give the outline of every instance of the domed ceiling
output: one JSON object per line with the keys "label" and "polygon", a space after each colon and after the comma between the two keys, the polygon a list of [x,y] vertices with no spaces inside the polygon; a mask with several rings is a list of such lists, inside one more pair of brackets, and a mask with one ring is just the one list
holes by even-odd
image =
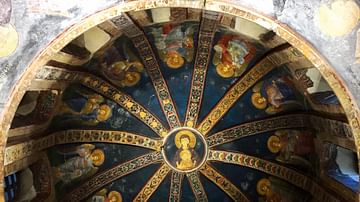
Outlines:
{"label": "domed ceiling", "polygon": [[56,77],[73,81],[62,94],[62,103],[49,128],[58,145],[48,149],[57,200],[62,201],[291,201],[311,201],[316,193],[325,200],[331,200],[317,183],[320,167],[319,156],[316,141],[316,131],[321,125],[321,113],[313,110],[314,103],[341,108],[334,94],[330,91],[304,96],[301,86],[311,82],[294,73],[293,63],[306,59],[295,48],[283,43],[275,48],[264,45],[266,34],[261,40],[238,32],[231,17],[227,26],[223,23],[225,17],[217,13],[203,11],[201,19],[191,19],[159,23],[144,23],[144,19],[132,13],[125,14],[111,21],[123,32],[111,44],[95,53],[90,61],[83,65],[79,72],[53,68],[47,78]]}

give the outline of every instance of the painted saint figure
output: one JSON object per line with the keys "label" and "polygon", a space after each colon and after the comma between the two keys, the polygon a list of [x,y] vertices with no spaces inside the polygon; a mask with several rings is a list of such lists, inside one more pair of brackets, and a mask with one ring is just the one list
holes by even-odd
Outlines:
{"label": "painted saint figure", "polygon": [[224,78],[237,77],[241,76],[244,71],[245,71],[247,66],[252,58],[254,57],[256,49],[248,43],[238,37],[234,35],[228,35],[223,36],[214,47],[215,53],[213,59],[213,64],[216,65],[216,70],[219,75]]}
{"label": "painted saint figure", "polygon": [[190,25],[185,27],[181,26],[174,26],[170,24],[166,24],[159,28],[153,28],[151,31],[155,39],[155,44],[158,50],[160,58],[166,63],[169,68],[176,69],[182,67],[185,61],[190,62],[193,60],[194,54],[194,43],[193,39],[195,31],[194,26]]}
{"label": "painted saint figure", "polygon": [[65,99],[61,108],[60,113],[64,119],[68,122],[80,122],[87,125],[95,125],[101,122],[105,122],[110,118],[112,114],[112,110],[110,106],[104,103],[105,99],[101,95],[95,94],[88,92],[76,91],[76,94],[80,95],[80,97],[72,97],[69,99]]}
{"label": "painted saint figure", "polygon": [[94,174],[98,170],[97,166],[99,166],[103,164],[105,157],[104,152],[100,149],[95,149],[95,146],[91,144],[83,144],[76,147],[75,152],[71,152],[65,153],[68,155],[75,154],[79,155],[66,160],[63,164],[53,168],[54,174],[56,178],[61,181],[65,184],[67,184],[78,178],[83,177]]}
{"label": "painted saint figure", "polygon": [[176,167],[181,170],[188,170],[195,167],[197,162],[197,155],[195,151],[194,152],[194,148],[196,144],[196,139],[195,135],[191,132],[187,130],[183,130],[178,132],[175,137],[175,143],[178,150],[176,153],[175,161],[176,163]]}
{"label": "painted saint figure", "polygon": [[135,54],[127,41],[125,41],[120,44],[118,48],[112,47],[108,49],[105,57],[100,58],[101,69],[101,73],[113,84],[120,88],[127,87],[131,87],[136,85],[141,79],[141,75],[144,71],[144,65],[140,61],[139,57]]}
{"label": "painted saint figure", "polygon": [[287,108],[302,107],[301,103],[297,100],[292,82],[288,77],[284,76],[279,78],[274,79],[270,79],[257,83],[253,88],[253,93],[251,97],[252,103],[257,109],[265,109],[266,113],[271,114],[275,114],[279,112],[283,111]]}
{"label": "painted saint figure", "polygon": [[312,168],[312,164],[304,157],[315,153],[314,138],[312,134],[308,131],[286,130],[280,130],[275,132],[275,135],[270,137],[267,144],[269,150],[273,153],[280,153],[276,160],[283,163],[291,164],[300,166],[309,170],[313,169]]}

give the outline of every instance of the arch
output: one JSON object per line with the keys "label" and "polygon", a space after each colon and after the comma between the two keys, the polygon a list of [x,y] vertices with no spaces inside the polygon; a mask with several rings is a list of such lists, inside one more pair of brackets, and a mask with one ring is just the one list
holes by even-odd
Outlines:
{"label": "arch", "polygon": [[[1,129],[0,133],[1,135],[0,142],[5,146],[7,138],[7,133],[16,110],[23,96],[38,70],[43,67],[48,60],[56,53],[62,49],[63,47],[85,31],[105,21],[120,15],[124,12],[149,9],[163,7],[184,7],[211,10],[232,15],[243,18],[270,29],[277,33],[280,37],[287,41],[305,55],[314,65],[318,69],[335,93],[344,109],[353,133],[355,143],[358,156],[360,156],[359,150],[360,142],[360,127],[359,123],[360,119],[359,109],[351,93],[335,70],[321,54],[308,42],[301,36],[286,25],[281,23],[270,17],[265,15],[233,3],[218,1],[212,1],[204,5],[200,2],[163,0],[153,0],[149,1],[143,0],[136,0],[130,2],[122,3],[95,13],[81,20],[64,31],[33,59],[30,65],[26,68],[17,84],[13,89],[5,107],[3,112],[0,117]],[[4,169],[4,147],[0,154],[0,168]],[[3,184],[4,172],[0,176],[0,183]],[[0,192],[3,197],[3,187]]]}

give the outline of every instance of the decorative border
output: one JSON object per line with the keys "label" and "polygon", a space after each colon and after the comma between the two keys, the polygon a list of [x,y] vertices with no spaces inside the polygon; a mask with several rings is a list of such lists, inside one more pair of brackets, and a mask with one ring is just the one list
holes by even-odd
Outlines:
{"label": "decorative border", "polygon": [[[119,13],[128,11],[164,7],[186,7],[212,10],[237,16],[266,27],[271,28],[281,37],[297,48],[301,52],[310,60],[321,73],[335,93],[343,107],[351,127],[357,149],[358,156],[359,156],[360,134],[360,117],[359,108],[356,103],[355,99],[351,94],[345,83],[330,64],[321,55],[312,45],[289,27],[263,14],[258,13],[254,10],[250,10],[240,5],[233,3],[216,0],[209,1],[205,3],[202,1],[189,1],[181,0],[177,1],[173,0],[166,1],[162,0],[137,0],[129,2],[123,3],[106,9],[89,16],[67,29],[54,40],[41,52],[34,58],[32,62],[27,68],[18,82],[14,87],[6,105],[4,107],[3,112],[0,117],[1,127],[1,134],[3,138],[0,139],[0,144],[4,150],[7,137],[7,133],[16,110],[24,94],[34,77],[38,69],[42,68],[45,63],[50,60],[53,54],[61,50],[61,48],[85,31],[96,25],[119,15]],[[0,177],[0,184],[3,185],[3,173]],[[0,188],[0,195],[3,196],[4,190]],[[4,158],[4,151],[0,156],[0,160]],[[4,165],[1,163],[0,168],[4,170]]]}
{"label": "decorative border", "polygon": [[217,161],[239,165],[244,166],[258,170],[275,176],[280,178],[301,188],[307,190],[309,183],[309,179],[305,176],[295,171],[288,168],[266,160],[255,157],[240,153],[223,151],[215,150],[210,150],[209,157],[208,155],[208,160],[213,161]]}
{"label": "decorative border", "polygon": [[201,168],[200,172],[219,187],[221,189],[231,198],[235,201],[238,202],[250,202],[250,200],[230,181],[216,170],[208,163],[207,163]]}
{"label": "decorative border", "polygon": [[156,172],[141,190],[133,200],[135,202],[141,202],[148,201],[152,195],[160,185],[165,178],[171,170],[169,166],[165,164],[163,164]]}
{"label": "decorative border", "polygon": [[74,143],[107,142],[105,143],[123,144],[142,147],[150,149],[157,151],[160,151],[162,141],[143,136],[121,131],[113,131],[91,130],[67,130],[65,131],[56,132],[48,136],[14,145],[7,147],[5,151],[5,160],[4,164],[7,165],[15,163],[21,159],[31,156],[42,150],[49,148],[53,146],[61,144]]}
{"label": "decorative border", "polygon": [[18,144],[6,147],[5,152],[4,165],[6,166],[26,157],[30,156],[40,151],[55,145],[55,140],[54,136],[49,136],[35,140],[32,140]]}
{"label": "decorative border", "polygon": [[186,174],[186,175],[189,181],[191,188],[192,189],[194,194],[196,198],[196,201],[201,202],[208,202],[207,195],[200,180],[199,174],[198,171],[194,171],[192,172]]}
{"label": "decorative border", "polygon": [[[313,129],[320,133],[326,134],[327,138],[340,138],[347,141],[349,143],[353,143],[354,145],[354,140],[352,139],[350,126],[347,123],[336,120],[329,119],[314,115],[308,114],[293,114],[289,115],[278,116],[273,118],[264,119],[252,122],[241,124],[219,132],[205,138],[210,148],[236,140],[244,137],[266,132],[283,129],[300,128],[306,128]],[[348,148],[353,148],[352,146]]]}
{"label": "decorative border", "polygon": [[97,142],[106,143],[123,144],[142,147],[144,148],[151,149],[159,152],[162,144],[162,141],[139,135],[127,132],[121,131],[116,131],[94,130],[65,130],[67,131],[62,131],[52,134],[55,139],[55,144],[79,143],[84,142]]}
{"label": "decorative border", "polygon": [[261,133],[282,129],[310,127],[309,115],[301,114],[296,114],[294,115],[288,115],[265,119],[257,121],[247,123],[236,126],[219,132],[205,138],[210,148],[223,144],[248,136],[255,135]]}
{"label": "decorative border", "polygon": [[195,127],[196,125],[200,109],[203,97],[203,93],[205,84],[206,76],[210,58],[214,36],[221,17],[220,14],[209,11],[203,11],[198,37],[198,44],[197,51],[195,59],[194,67],[188,101],[184,126]]}
{"label": "decorative border", "polygon": [[5,166],[4,172],[4,176],[7,176],[16,172],[24,169],[28,167],[32,164],[39,160],[40,158],[39,153],[35,153],[35,154],[22,159],[16,161],[12,163]]}
{"label": "decorative border", "polygon": [[171,180],[171,184],[169,193],[169,197],[168,201],[171,202],[179,202],[181,198],[182,184],[182,182],[184,178],[184,174],[179,172],[173,171],[172,170]]}
{"label": "decorative border", "polygon": [[138,170],[152,164],[158,163],[162,160],[162,156],[160,152],[155,152],[143,155],[134,159],[118,165],[110,169],[104,171],[96,175],[89,180],[79,186],[66,196],[62,200],[71,202],[72,201],[80,201],[86,198],[99,189],[116,180],[122,177]]}
{"label": "decorative border", "polygon": [[167,135],[167,130],[157,117],[148,111],[141,105],[135,101],[132,97],[118,90],[118,89],[107,82],[93,75],[75,71],[70,71],[63,69],[52,67],[46,66],[36,75],[36,79],[47,80],[58,80],[72,82],[78,82],[85,86],[106,97],[112,100],[128,111],[149,127],[156,133],[160,136],[163,137]]}
{"label": "decorative border", "polygon": [[124,13],[119,17],[112,20],[112,21],[125,35],[131,39],[135,47],[138,51],[141,58],[146,68],[148,75],[149,75],[156,92],[161,107],[171,128],[180,127],[180,122],[177,111],[166,82],[161,72],[160,68],[153,50],[146,36],[142,30]]}

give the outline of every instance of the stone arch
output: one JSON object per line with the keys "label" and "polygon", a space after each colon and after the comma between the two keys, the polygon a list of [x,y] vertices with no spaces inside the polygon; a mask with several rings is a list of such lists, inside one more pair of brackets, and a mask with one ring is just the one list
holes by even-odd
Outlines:
{"label": "stone arch", "polygon": [[[281,23],[270,17],[244,7],[230,3],[213,1],[205,5],[199,3],[195,3],[176,1],[154,0],[151,1],[139,0],[129,2],[120,4],[103,10],[87,17],[74,24],[63,32],[33,59],[30,65],[26,68],[17,84],[12,90],[11,95],[7,101],[8,105],[4,107],[4,112],[0,118],[2,135],[0,142],[6,144],[7,137],[6,135],[16,110],[23,96],[38,70],[50,59],[53,54],[61,50],[67,44],[87,30],[105,21],[120,15],[124,12],[164,7],[184,7],[211,10],[232,15],[243,18],[265,27],[271,29],[278,35],[295,47],[307,57],[314,65],[318,69],[335,93],[344,109],[347,118],[352,129],[358,157],[359,159],[360,153],[359,149],[360,143],[360,127],[359,123],[360,119],[359,109],[354,98],[342,79],[336,71],[322,55],[308,42],[301,36],[286,25]],[[4,168],[4,147],[0,155],[0,167]],[[1,174],[0,182],[3,183],[4,172]],[[3,196],[3,188],[0,192]]]}

